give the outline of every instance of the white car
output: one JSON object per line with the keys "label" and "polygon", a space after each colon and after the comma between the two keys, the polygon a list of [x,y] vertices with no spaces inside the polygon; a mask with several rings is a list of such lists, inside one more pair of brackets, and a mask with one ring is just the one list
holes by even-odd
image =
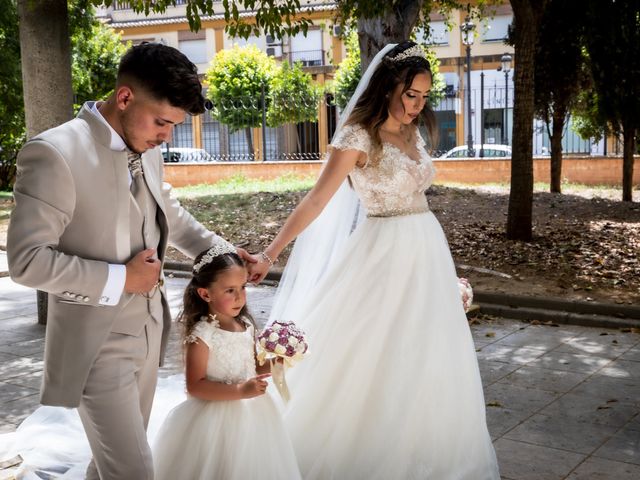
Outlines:
{"label": "white car", "polygon": [[[493,144],[483,144],[483,158],[501,158],[511,157],[512,151],[511,146],[507,145]],[[458,146],[450,150],[438,158],[441,159],[450,159],[473,158],[480,158],[480,144],[473,145],[474,153],[471,157],[468,153],[468,145]]]}
{"label": "white car", "polygon": [[165,145],[161,150],[165,162],[194,162],[198,163],[209,162],[215,162],[216,160],[207,152],[203,149],[194,148],[178,147],[167,149]]}

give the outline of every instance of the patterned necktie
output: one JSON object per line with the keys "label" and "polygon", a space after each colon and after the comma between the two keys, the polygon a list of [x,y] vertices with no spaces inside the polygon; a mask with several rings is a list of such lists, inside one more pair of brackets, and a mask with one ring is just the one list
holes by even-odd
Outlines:
{"label": "patterned necktie", "polygon": [[131,151],[127,151],[128,163],[128,167],[133,179],[136,179],[144,174],[142,167],[141,159],[141,155]]}

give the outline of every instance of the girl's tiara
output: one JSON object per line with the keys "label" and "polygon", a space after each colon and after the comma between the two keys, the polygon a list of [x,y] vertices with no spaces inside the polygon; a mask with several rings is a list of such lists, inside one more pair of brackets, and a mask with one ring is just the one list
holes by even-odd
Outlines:
{"label": "girl's tiara", "polygon": [[406,59],[412,57],[419,57],[427,59],[426,55],[423,48],[419,45],[415,45],[400,53],[394,57],[389,59],[393,62],[398,62]]}
{"label": "girl's tiara", "polygon": [[215,257],[231,253],[238,253],[235,247],[230,243],[226,241],[221,239],[220,241],[210,248],[202,257],[198,263],[193,265],[193,273],[198,273],[203,267],[212,262]]}

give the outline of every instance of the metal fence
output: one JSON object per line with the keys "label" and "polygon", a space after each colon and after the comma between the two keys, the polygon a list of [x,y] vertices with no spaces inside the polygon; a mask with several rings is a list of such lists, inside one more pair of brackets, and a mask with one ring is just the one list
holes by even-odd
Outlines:
{"label": "metal fence", "polygon": [[[225,100],[223,105],[213,105],[212,109],[199,116],[200,138],[194,139],[193,117],[188,116],[184,123],[174,128],[172,144],[162,147],[164,151],[175,149],[193,148],[198,144],[209,154],[201,157],[203,160],[232,162],[261,160],[270,161],[297,160],[318,160],[322,149],[320,143],[318,121],[284,125],[274,128],[267,126],[267,107],[261,108],[260,98],[234,98]],[[315,106],[325,109],[324,116],[329,140],[334,133],[336,122],[336,109],[332,96],[327,95]]]}
{"label": "metal fence", "polygon": [[[199,116],[200,129],[193,129],[193,118],[188,115],[184,124],[175,127],[172,144],[168,148],[193,148],[197,145],[209,154],[200,157],[205,161],[246,161],[319,160],[326,146],[321,145],[318,121],[283,125],[273,129],[266,125],[267,107],[261,108],[260,97],[230,99]],[[513,89],[491,87],[471,90],[471,129],[473,145],[512,145],[513,108]],[[466,91],[449,89],[444,97],[434,108],[437,122],[439,142],[433,152],[433,156],[439,156],[458,146],[468,144],[468,112]],[[607,151],[604,141],[595,142],[591,139],[582,139],[572,128],[572,118],[565,124],[562,145],[564,154],[615,154],[622,147],[616,144]],[[331,140],[337,121],[337,109],[332,96],[327,94],[317,105],[325,111],[318,117],[323,119],[327,133],[327,142]],[[544,121],[534,120],[533,155],[544,155],[550,154],[550,140]],[[218,111],[223,112],[222,121],[216,120],[211,113]],[[252,125],[252,128],[234,128],[229,125]],[[462,143],[458,139],[460,129],[464,132]],[[194,131],[199,132],[200,138],[194,138]]]}
{"label": "metal fence", "polygon": [[[513,108],[514,88],[490,86],[483,88],[471,88],[471,101],[467,103],[468,93],[464,88],[458,90],[450,89],[446,91],[445,96],[434,108],[439,128],[439,143],[436,149],[437,154],[443,154],[461,143],[456,142],[458,122],[462,122],[463,136],[463,146],[467,144],[469,133],[469,115],[471,115],[471,134],[474,145],[484,144],[512,145]],[[572,128],[573,121],[570,117],[565,124],[562,145],[564,154],[603,154],[604,142],[595,142],[591,139],[582,139]],[[550,151],[550,140],[545,123],[537,118],[534,122],[533,155],[547,155]]]}

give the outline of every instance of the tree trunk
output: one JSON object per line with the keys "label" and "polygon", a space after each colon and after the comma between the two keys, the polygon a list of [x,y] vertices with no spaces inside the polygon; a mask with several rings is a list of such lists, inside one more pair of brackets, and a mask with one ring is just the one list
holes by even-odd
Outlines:
{"label": "tree trunk", "polygon": [[514,14],[515,32],[515,56],[516,62],[514,78],[514,103],[511,178],[506,234],[508,239],[529,241],[532,237],[533,164],[532,155],[533,120],[534,116],[534,79],[536,36],[539,23],[542,12],[540,6],[544,6],[545,1],[525,0],[510,0]]}
{"label": "tree trunk", "polygon": [[253,159],[255,160],[255,154],[253,146],[253,134],[252,129],[251,127],[247,127],[246,129],[245,127],[245,133],[248,149],[248,153],[249,155],[254,157]]}
{"label": "tree trunk", "polygon": [[622,200],[631,202],[633,199],[632,197],[633,181],[634,153],[635,149],[635,136],[636,130],[632,127],[624,125],[623,128],[623,140],[624,144],[623,155],[623,176],[622,183],[623,191]]}
{"label": "tree trunk", "polygon": [[553,117],[552,132],[550,140],[551,141],[550,176],[550,193],[561,193],[562,163],[562,141],[567,109],[555,107],[553,113]]}
{"label": "tree trunk", "polygon": [[375,55],[389,43],[398,43],[405,40],[409,40],[412,31],[418,19],[424,0],[403,0],[395,2],[397,4],[386,11],[384,16],[372,18],[360,18],[358,21],[358,29],[359,43],[361,54],[361,69],[364,72]]}
{"label": "tree trunk", "polygon": [[[17,0],[18,7],[22,72],[26,130],[28,138],[70,120],[73,114],[73,99],[71,77],[70,39],[68,32],[67,0]],[[47,293],[37,291],[38,323],[46,325],[47,307]]]}

